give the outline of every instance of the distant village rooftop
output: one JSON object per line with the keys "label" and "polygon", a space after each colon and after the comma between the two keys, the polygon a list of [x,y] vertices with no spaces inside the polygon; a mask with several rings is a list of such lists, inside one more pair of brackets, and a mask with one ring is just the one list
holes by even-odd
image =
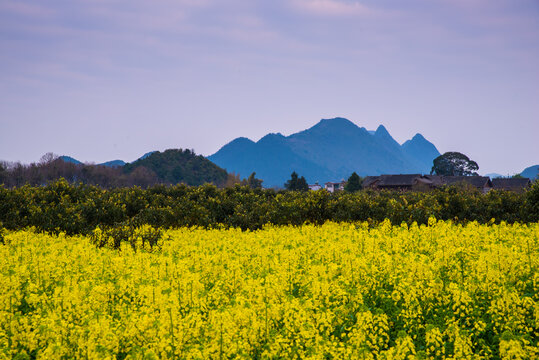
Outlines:
{"label": "distant village rooftop", "polygon": [[491,180],[494,189],[502,190],[515,191],[522,191],[531,185],[531,180],[528,178],[496,178]]}
{"label": "distant village rooftop", "polygon": [[[432,175],[410,174],[385,174],[377,176],[368,176],[363,179],[362,186],[363,189],[382,189],[405,190],[422,190],[441,187],[448,185],[456,185],[460,184],[470,186],[479,190],[485,193],[492,189],[511,191],[522,191],[531,185],[531,180],[528,178],[497,178],[492,180],[488,177],[484,176],[450,176]],[[338,182],[325,182],[324,189],[330,192],[344,190],[345,180]],[[322,189],[322,186],[317,184],[309,185],[309,189],[314,190]]]}
{"label": "distant village rooftop", "polygon": [[[531,185],[531,180],[527,178],[501,178],[492,180],[488,177],[482,176],[448,176],[432,175],[410,174],[385,174],[377,176],[368,176],[363,179],[362,187],[365,189],[383,189],[406,190],[419,190],[433,188],[438,188],[445,185],[454,185],[461,184],[473,187],[485,193],[492,189],[497,189],[511,191],[522,191],[527,187]],[[325,184],[325,189],[331,192],[344,189],[345,181],[337,183],[329,182]]]}
{"label": "distant village rooftop", "polygon": [[482,176],[448,176],[432,175],[410,174],[399,174],[397,175],[391,175],[369,176],[364,179],[363,184],[363,188],[380,189],[395,189],[408,190],[419,189],[420,187],[435,188],[446,185],[467,184],[481,191],[486,192],[492,189],[497,189],[511,191],[522,191],[527,187],[531,185],[531,180],[528,178],[497,178],[492,180],[488,177]]}

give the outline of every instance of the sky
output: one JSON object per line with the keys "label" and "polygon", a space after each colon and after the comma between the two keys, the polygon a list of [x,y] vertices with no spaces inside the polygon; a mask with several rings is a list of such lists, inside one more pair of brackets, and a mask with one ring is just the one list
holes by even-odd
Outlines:
{"label": "sky", "polygon": [[152,0],[0,0],[0,159],[7,161],[36,162],[47,151],[94,163],[117,159],[132,161],[148,151],[186,147],[207,156],[240,135],[256,141],[271,131],[288,135],[310,127],[323,118],[344,117],[370,130],[382,123],[400,144],[420,132],[442,152],[460,151],[479,163],[479,173],[513,174],[539,162],[539,0]]}

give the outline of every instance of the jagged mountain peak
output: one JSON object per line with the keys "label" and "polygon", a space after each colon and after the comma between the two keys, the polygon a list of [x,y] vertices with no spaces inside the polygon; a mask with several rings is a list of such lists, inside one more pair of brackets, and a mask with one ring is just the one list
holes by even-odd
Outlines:
{"label": "jagged mountain peak", "polygon": [[230,143],[237,142],[254,143],[252,140],[246,137],[239,137],[237,138],[230,142]]}
{"label": "jagged mountain peak", "polygon": [[260,139],[257,143],[271,142],[272,141],[285,139],[285,136],[280,133],[269,133]]}
{"label": "jagged mountain peak", "polygon": [[322,119],[316,124],[312,127],[305,131],[320,129],[324,129],[325,130],[330,129],[339,131],[340,130],[353,129],[357,129],[359,128],[356,124],[349,120],[345,118],[339,117],[327,119]]}
{"label": "jagged mountain peak", "polygon": [[380,124],[374,134],[377,135],[390,135],[388,131],[385,127],[385,126],[381,124],[381,126]]}
{"label": "jagged mountain peak", "polygon": [[374,134],[374,137],[377,138],[380,143],[393,153],[393,157],[399,157],[401,152],[400,145],[390,134],[387,129],[383,125],[379,125],[377,129]]}
{"label": "jagged mountain peak", "polygon": [[336,118],[321,119],[318,124],[329,124],[333,125],[337,124],[350,125],[358,126],[351,121],[343,117],[334,117]]}
{"label": "jagged mountain peak", "polygon": [[238,137],[227,144],[224,146],[239,145],[247,145],[254,144],[255,142],[248,138],[244,137]]}
{"label": "jagged mountain peak", "polygon": [[244,137],[238,137],[240,138],[236,138],[223,146],[220,150],[226,149],[230,150],[235,149],[239,149],[253,146],[255,143],[254,141],[248,138]]}
{"label": "jagged mountain peak", "polygon": [[295,140],[299,139],[301,140],[309,138],[313,136],[326,138],[331,137],[336,137],[365,136],[369,135],[368,131],[364,128],[357,125],[348,119],[340,117],[321,120],[313,126],[305,130],[298,132],[287,137],[288,139]]}
{"label": "jagged mountain peak", "polygon": [[419,144],[430,144],[432,145],[422,134],[418,133],[416,133],[412,138],[406,141],[401,145],[404,147],[415,146]]}
{"label": "jagged mountain peak", "polygon": [[379,125],[377,129],[374,133],[374,136],[380,138],[384,140],[389,141],[393,144],[398,144],[393,138],[388,131],[384,126],[385,125]]}
{"label": "jagged mountain peak", "polygon": [[416,160],[425,170],[427,170],[432,167],[434,159],[440,155],[440,154],[436,147],[430,142],[420,133],[416,133],[413,138],[403,143],[401,147],[403,152],[409,157]]}
{"label": "jagged mountain peak", "polygon": [[410,140],[415,141],[427,141],[423,135],[419,133],[416,133],[412,139]]}
{"label": "jagged mountain peak", "polygon": [[[288,136],[278,133],[268,134],[255,143],[245,140],[235,140],[208,158],[213,162],[229,171],[246,175],[254,172],[264,180],[264,186],[281,186],[289,178],[292,171],[305,176],[308,181],[333,181],[348,177],[354,171],[362,176],[386,173],[414,173],[431,171],[433,157],[427,158],[432,154],[437,153],[436,147],[424,140],[433,147],[428,149],[426,156],[423,151],[424,147],[422,142],[413,141],[410,146],[403,147],[393,139],[385,127],[381,124],[372,136],[364,127],[360,127],[346,118],[337,117],[329,119],[323,119],[310,128]],[[231,143],[237,143],[238,146],[230,147]]]}

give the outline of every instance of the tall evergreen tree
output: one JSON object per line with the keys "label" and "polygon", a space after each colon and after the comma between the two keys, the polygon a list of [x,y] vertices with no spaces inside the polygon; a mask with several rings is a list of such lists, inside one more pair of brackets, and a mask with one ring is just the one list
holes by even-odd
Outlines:
{"label": "tall evergreen tree", "polygon": [[295,190],[297,186],[298,179],[298,175],[295,171],[291,174],[291,178],[284,184],[285,189],[290,190]]}
{"label": "tall evergreen tree", "polygon": [[351,176],[348,179],[344,189],[348,192],[355,192],[360,190],[362,181],[361,179],[356,172],[353,172]]}
{"label": "tall evergreen tree", "polygon": [[308,184],[304,176],[301,176],[298,180],[297,185],[297,189],[295,190],[302,191],[308,191],[309,189]]}
{"label": "tall evergreen tree", "polygon": [[302,176],[299,178],[297,173],[294,171],[291,175],[291,179],[288,180],[284,185],[284,186],[287,190],[296,191],[306,191],[309,189],[308,186],[306,179]]}

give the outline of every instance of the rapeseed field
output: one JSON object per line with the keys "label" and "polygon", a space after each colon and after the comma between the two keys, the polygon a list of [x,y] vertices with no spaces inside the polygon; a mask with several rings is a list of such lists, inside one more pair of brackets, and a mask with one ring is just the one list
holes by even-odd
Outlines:
{"label": "rapeseed field", "polygon": [[291,359],[533,359],[539,357],[539,278],[537,271],[539,248],[539,224],[457,224],[430,219],[428,226],[393,226],[388,221],[375,226],[364,223],[327,223],[321,226],[269,227],[257,231],[187,228],[166,231],[157,247],[122,245],[120,250],[96,247],[89,237],[41,234],[30,230],[5,233],[0,249],[0,359],[159,359],[229,359],[234,358]]}

